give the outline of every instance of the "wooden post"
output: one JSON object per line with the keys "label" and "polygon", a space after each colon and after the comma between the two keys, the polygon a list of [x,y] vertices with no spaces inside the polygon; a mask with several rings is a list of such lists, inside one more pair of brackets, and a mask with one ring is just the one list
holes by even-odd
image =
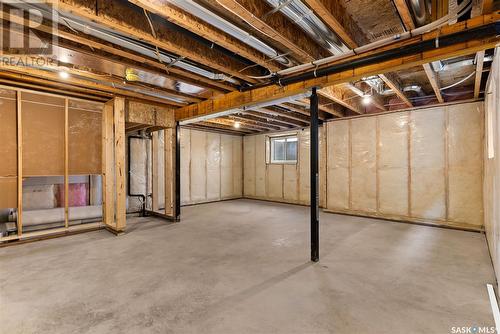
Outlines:
{"label": "wooden post", "polygon": [[126,189],[125,185],[126,181],[125,162],[125,99],[121,97],[115,97],[113,107],[114,133],[114,142],[115,148],[114,152],[115,164],[115,176],[116,182],[115,186],[116,198],[116,232],[121,232],[125,229],[126,223]]}
{"label": "wooden post", "polygon": [[23,198],[22,194],[23,190],[23,151],[22,120],[22,115],[21,102],[22,100],[21,91],[18,90],[16,96],[17,102],[17,106],[16,110],[17,114],[17,233],[18,237],[21,237],[23,228],[22,221]]}
{"label": "wooden post", "polygon": [[177,123],[175,133],[175,157],[174,161],[175,165],[175,188],[174,186],[175,194],[174,203],[175,209],[174,216],[176,220],[180,220],[181,202],[181,198],[180,191],[181,187],[180,174],[180,126],[178,121]]}
{"label": "wooden post", "polygon": [[173,181],[175,176],[175,171],[173,162],[174,160],[174,153],[175,149],[174,144],[174,133],[175,133],[174,129],[169,128],[164,130],[164,165],[165,173],[164,171],[165,185],[165,214],[170,216],[174,216],[174,200],[173,196],[174,192],[174,185]]}
{"label": "wooden post", "polygon": [[114,190],[114,152],[113,129],[113,111],[114,101],[112,100],[105,103],[102,114],[102,176],[102,182],[103,198],[102,202],[103,212],[103,222],[107,228],[114,228],[114,223],[115,219],[114,214],[115,208],[113,188]]}
{"label": "wooden post", "polygon": [[65,135],[64,140],[64,189],[65,226],[65,228],[69,228],[69,174],[68,176],[69,170],[69,114],[68,116],[69,108],[69,102],[68,98],[65,98],[65,127],[64,131]]}
{"label": "wooden post", "polygon": [[[159,149],[159,133],[159,131],[152,132],[152,211],[158,211],[159,209],[158,199],[159,191],[158,177]],[[165,202],[165,206],[167,205]]]}

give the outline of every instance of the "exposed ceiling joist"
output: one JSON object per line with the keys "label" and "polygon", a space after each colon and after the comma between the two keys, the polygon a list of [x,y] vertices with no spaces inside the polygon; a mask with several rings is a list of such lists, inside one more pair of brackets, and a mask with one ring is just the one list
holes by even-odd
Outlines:
{"label": "exposed ceiling joist", "polygon": [[[442,59],[469,55],[495,46],[499,42],[500,38],[492,33],[484,36],[474,36],[472,40],[457,38],[449,39],[449,45],[444,46],[443,43],[432,49],[421,49],[421,43],[434,40],[438,35],[441,40],[446,40],[447,36],[459,36],[454,34],[465,32],[472,28],[478,28],[487,24],[497,22],[500,17],[500,13],[493,13],[441,28],[440,32],[434,31],[402,41],[398,41],[379,49],[352,56],[341,61],[331,63],[321,68],[325,68],[334,64],[353,64],[353,61],[361,61],[365,59],[372,59],[377,55],[386,55],[389,50],[397,50],[393,56],[380,59],[378,63],[358,64],[355,68],[340,69],[332,73],[316,77],[310,71],[306,79],[287,84],[284,79],[284,86],[271,85],[240,92],[234,92],[206,101],[180,108],[176,112],[176,118],[182,120],[232,109],[239,108],[252,104],[263,102],[270,102],[274,100],[302,94],[314,87],[321,88],[346,82],[381,73],[400,70]],[[407,55],[402,51],[411,47],[420,50]]]}
{"label": "exposed ceiling joist", "polygon": [[[241,129],[255,131],[266,131],[271,129],[271,128],[259,126],[260,125],[254,125],[248,122],[244,122],[236,121],[232,119],[230,119],[223,117],[225,118],[219,118],[207,120],[206,122],[216,124],[224,125],[232,127],[236,129]],[[234,125],[238,122],[238,128]]]}
{"label": "exposed ceiling joist", "polygon": [[321,57],[326,53],[315,43],[299,28],[292,23],[280,13],[275,13],[263,19],[273,8],[269,6],[264,1],[244,0],[217,0],[217,2],[229,11],[236,15],[256,29],[267,35],[281,45],[282,49],[289,50],[292,56],[302,62],[308,62]]}
{"label": "exposed ceiling joist", "polygon": [[[352,99],[347,100],[346,97],[347,96],[346,92],[347,88],[340,86],[330,86],[319,89],[317,93],[331,100],[352,111],[358,114],[362,114],[363,112],[362,106],[359,105],[356,100]],[[335,112],[334,115],[340,117],[344,115],[340,112]]]}
{"label": "exposed ceiling joist", "polygon": [[160,2],[156,0],[128,0],[144,9],[163,17],[169,21],[190,31],[202,37],[250,60],[260,65],[273,71],[279,70],[281,67],[267,57],[262,53],[218,29],[208,24],[191,14],[167,2]]}
{"label": "exposed ceiling joist", "polygon": [[429,81],[432,87],[437,99],[439,103],[444,103],[444,99],[441,93],[439,81],[437,74],[434,71],[429,63],[427,63],[422,65]]}
{"label": "exposed ceiling joist", "polygon": [[[164,99],[132,91],[125,90],[106,85],[102,83],[78,78],[73,75],[64,81],[73,86],[80,87],[113,94],[119,96],[126,96],[136,98],[142,100],[152,101],[152,102],[175,106],[182,106],[182,104],[172,101],[168,101]],[[25,76],[39,78],[51,81],[59,81],[61,80],[58,73],[35,69],[36,68],[30,68],[0,64],[0,70],[21,74]]]}
{"label": "exposed ceiling joist", "polygon": [[287,129],[291,127],[292,126],[297,126],[295,125],[287,123],[289,122],[284,122],[280,120],[275,116],[274,117],[270,115],[256,111],[251,110],[253,111],[243,111],[242,114],[247,118],[251,120],[269,123],[270,124],[278,127],[282,129]]}
{"label": "exposed ceiling joist", "polygon": [[268,122],[252,120],[247,118],[247,117],[236,115],[233,114],[226,117],[228,118],[239,121],[244,122],[247,124],[253,125],[268,130],[279,130],[282,128],[277,126],[273,125]]}
{"label": "exposed ceiling joist", "polygon": [[294,120],[305,124],[309,124],[310,120],[310,117],[304,115],[291,110],[290,108],[287,108],[272,106],[268,107],[262,108],[261,109],[266,111],[266,113],[283,117],[290,120]]}
{"label": "exposed ceiling joist", "polygon": [[474,98],[478,99],[480,92],[482,75],[484,62],[485,51],[484,50],[476,53],[476,63],[474,91]]}
{"label": "exposed ceiling joist", "polygon": [[252,134],[258,132],[258,130],[254,130],[244,129],[241,128],[237,129],[232,125],[227,125],[214,122],[207,121],[204,121],[196,123],[192,124],[189,124],[189,126],[200,126],[208,128],[214,128],[242,134]]}
{"label": "exposed ceiling joist", "polygon": [[148,66],[145,70],[153,71],[155,70],[162,74],[191,84],[221,92],[236,90],[233,86],[222,82],[211,80],[209,78],[174,67],[167,68],[167,64],[161,63],[156,59],[152,59],[137,53],[124,49],[119,46],[104,42],[92,36],[87,35],[80,32],[71,31],[65,26],[59,25],[58,29],[54,29],[50,26],[33,21],[27,20],[11,14],[7,17],[8,21],[19,24],[29,24],[32,29],[46,33],[55,35],[58,39],[58,44],[64,45],[65,40],[87,47],[93,52],[105,56],[114,55],[123,63],[141,67],[140,65]]}
{"label": "exposed ceiling joist", "polygon": [[379,74],[379,76],[385,83],[405,104],[405,105],[409,107],[413,107],[413,105],[411,101],[407,98],[403,91],[402,86],[397,77],[391,73],[386,73],[384,74]]}
{"label": "exposed ceiling joist", "polygon": [[345,44],[352,49],[356,48],[359,44],[364,44],[368,42],[367,38],[363,36],[362,31],[357,24],[347,12],[340,2],[341,1],[321,0],[303,0],[331,30],[336,33]]}
{"label": "exposed ceiling joist", "polygon": [[[105,26],[110,29],[158,47],[174,54],[208,66],[222,72],[249,82],[256,83],[257,81],[248,77],[247,74],[256,75],[260,75],[251,68],[243,73],[241,72],[246,65],[217,50],[191,39],[182,33],[169,28],[160,24],[153,25],[154,31],[153,33],[145,15],[137,15],[136,11],[125,3],[121,2],[97,0],[83,3],[77,0],[58,0],[58,9],[63,12],[71,13]],[[47,3],[53,0],[42,0]]]}
{"label": "exposed ceiling joist", "polygon": [[412,18],[412,15],[408,6],[405,0],[392,0],[395,5],[401,19],[404,27],[406,31],[409,31],[416,28]]}

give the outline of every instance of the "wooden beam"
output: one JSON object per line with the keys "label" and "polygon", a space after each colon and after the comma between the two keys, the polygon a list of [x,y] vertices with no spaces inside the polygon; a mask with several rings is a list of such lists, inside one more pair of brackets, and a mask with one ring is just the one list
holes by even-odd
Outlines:
{"label": "wooden beam", "polygon": [[298,27],[292,23],[282,14],[278,12],[268,16],[267,15],[272,9],[265,1],[243,0],[217,0],[218,3],[230,12],[243,20],[248,24],[271,38],[281,45],[281,49],[288,50],[292,56],[301,62],[308,62],[326,55],[325,51],[316,44]]}
{"label": "wooden beam", "polygon": [[485,52],[484,50],[476,53],[476,70],[475,77],[474,94],[474,98],[479,98],[483,68]]}
{"label": "wooden beam", "polygon": [[385,83],[408,107],[413,107],[413,105],[411,101],[407,98],[403,91],[401,83],[400,83],[398,78],[393,74],[389,73],[384,73],[386,74],[379,74],[379,76]]}
{"label": "wooden beam", "polygon": [[363,36],[362,31],[343,6],[340,1],[336,0],[303,0],[329,28],[337,34],[340,38],[349,48],[353,49],[360,45],[365,44],[369,42],[367,38]]}
{"label": "wooden beam", "polygon": [[228,34],[208,24],[191,14],[167,2],[160,2],[157,0],[128,0],[136,5],[148,11],[163,17],[169,21],[190,31],[243,57],[272,71],[278,71],[281,67],[275,61],[271,61],[267,56]]}
{"label": "wooden beam", "polygon": [[[386,60],[381,60],[376,64],[371,63],[338,71],[325,76],[321,76],[282,86],[274,85],[259,87],[246,91],[229,93],[211,100],[176,109],[176,119],[183,120],[247,106],[257,103],[268,103],[278,99],[294,96],[305,93],[313,87],[321,88],[360,79],[367,76],[410,68],[414,66],[426,64],[436,60],[468,55],[476,52],[494,47],[500,40],[499,36],[491,36],[465,42],[461,40],[455,40],[453,44],[436,48],[426,51],[422,51],[406,55],[395,56]],[[342,60],[325,65],[325,67],[335,64],[351,64],[355,61],[369,57],[374,57],[379,54],[385,54],[386,50],[396,49],[400,50],[412,46],[419,46],[422,41],[434,40],[438,36],[438,32],[434,31],[402,41],[398,41],[378,49],[352,56]],[[461,32],[474,27],[478,27],[495,22],[500,18],[500,12],[489,15],[485,15],[449,26],[442,27],[439,33],[441,40],[449,35]]]}
{"label": "wooden beam", "polygon": [[[257,81],[248,77],[247,75],[260,75],[251,68],[244,73],[240,72],[246,65],[219,51],[189,38],[185,35],[158,22],[151,16],[151,20],[154,27],[154,33],[152,30],[145,15],[138,14],[134,7],[125,2],[96,0],[83,2],[76,0],[58,0],[58,10],[62,12],[70,13],[91,21],[96,22],[124,35],[150,44],[178,56],[186,58],[248,82],[256,83]],[[53,0],[42,0],[48,4]]]}
{"label": "wooden beam", "polygon": [[406,31],[411,31],[409,30],[415,29],[415,25],[413,21],[411,12],[407,5],[405,0],[395,0],[393,1],[400,16],[404,27]]}
{"label": "wooden beam", "polygon": [[425,63],[427,64],[423,64],[423,66],[424,70],[433,89],[437,99],[439,103],[443,103],[444,101],[440,90],[440,86],[437,75],[434,71],[429,63]]}

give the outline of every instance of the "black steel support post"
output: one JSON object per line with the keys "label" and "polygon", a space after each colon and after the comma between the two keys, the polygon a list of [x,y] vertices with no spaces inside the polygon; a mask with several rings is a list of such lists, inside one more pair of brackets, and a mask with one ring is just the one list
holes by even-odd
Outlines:
{"label": "black steel support post", "polygon": [[175,209],[174,216],[177,221],[180,220],[181,202],[181,197],[180,193],[181,189],[180,178],[181,178],[180,171],[180,126],[178,122],[177,123],[175,130],[176,141],[175,146]]}
{"label": "black steel support post", "polygon": [[315,262],[319,262],[319,197],[318,193],[319,183],[319,176],[318,169],[319,165],[318,160],[319,145],[318,130],[319,125],[318,114],[318,98],[316,88],[313,88],[310,100],[310,177],[310,210],[311,218],[310,222],[311,226],[311,261]]}

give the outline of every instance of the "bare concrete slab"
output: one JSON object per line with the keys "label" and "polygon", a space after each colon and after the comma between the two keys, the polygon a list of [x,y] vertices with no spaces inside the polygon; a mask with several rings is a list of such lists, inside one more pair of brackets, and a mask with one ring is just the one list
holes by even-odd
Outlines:
{"label": "bare concrete slab", "polygon": [[495,281],[483,234],[321,213],[321,262],[316,264],[309,263],[309,223],[307,207],[247,200],[237,200],[183,208],[181,223],[170,223],[154,218],[135,218],[126,235],[115,237],[105,230],[0,249],[0,333],[391,333],[450,333],[453,326],[494,326],[485,284]]}

